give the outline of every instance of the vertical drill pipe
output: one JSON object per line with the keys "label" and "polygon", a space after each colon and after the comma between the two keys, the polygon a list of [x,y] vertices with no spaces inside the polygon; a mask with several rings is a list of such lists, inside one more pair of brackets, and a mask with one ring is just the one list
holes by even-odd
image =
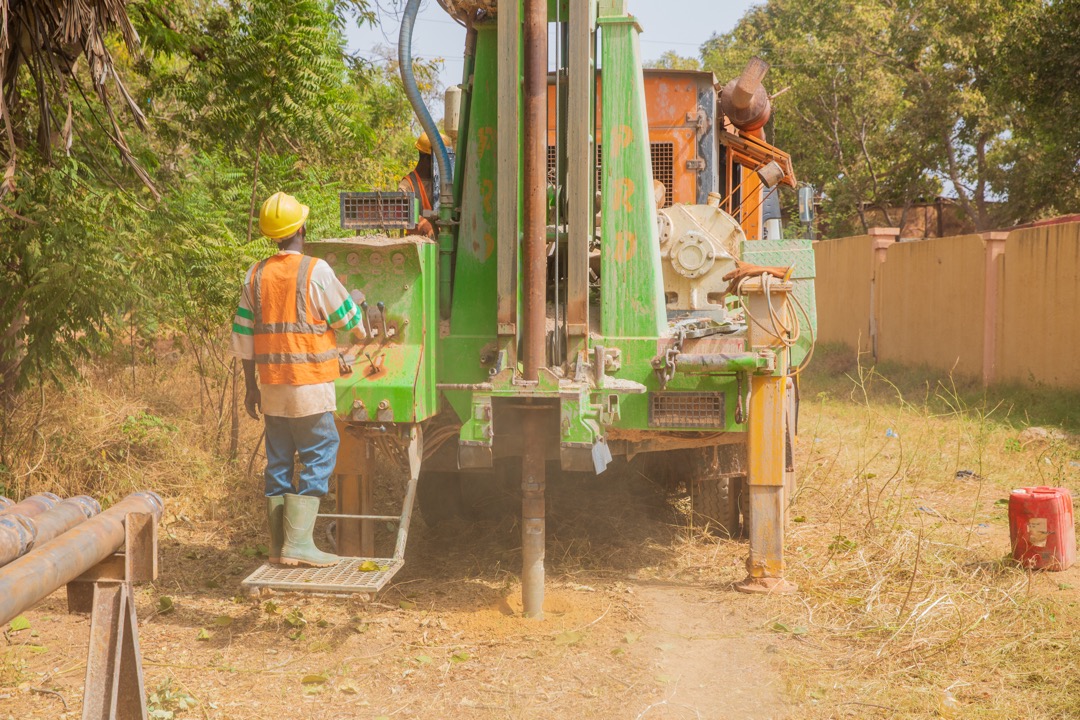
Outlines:
{"label": "vertical drill pipe", "polygon": [[544,414],[536,409],[525,411],[522,425],[523,437],[533,439],[524,443],[522,458],[522,589],[523,611],[526,618],[543,619],[545,543],[546,530],[545,525],[545,467],[546,453],[545,443],[539,440],[545,436]]}
{"label": "vertical drill pipe", "polygon": [[0,570],[0,624],[7,623],[21,612],[96,565],[121,548],[125,541],[125,518],[128,513],[152,513],[159,519],[163,506],[161,499],[153,492],[143,492],[130,495],[112,507],[45,544],[32,550]]}
{"label": "vertical drill pipe", "polygon": [[26,517],[33,517],[52,509],[56,504],[60,502],[60,498],[56,494],[46,492],[31,496],[18,503],[9,506],[0,511],[0,516],[7,515],[20,515]]}
{"label": "vertical drill pipe", "polygon": [[43,544],[62,534],[91,517],[99,513],[101,509],[96,500],[86,496],[80,496],[62,501],[50,510],[32,518],[24,519],[35,531],[32,541],[20,551],[10,544],[0,543],[0,566],[4,566],[35,547]]}
{"label": "vertical drill pipe", "polygon": [[524,293],[524,343],[523,374],[526,381],[538,381],[539,370],[545,363],[546,261],[546,233],[547,177],[546,160],[547,126],[547,57],[548,45],[547,0],[524,0],[524,102],[523,155]]}

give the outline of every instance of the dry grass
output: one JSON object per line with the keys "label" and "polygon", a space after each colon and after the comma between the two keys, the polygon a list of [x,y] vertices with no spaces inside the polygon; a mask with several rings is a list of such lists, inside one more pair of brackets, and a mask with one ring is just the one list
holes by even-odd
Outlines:
{"label": "dry grass", "polygon": [[[795,718],[932,718],[946,688],[961,701],[964,718],[1075,718],[1080,704],[1080,571],[1029,574],[1009,563],[1006,509],[999,503],[1015,485],[1051,484],[1080,489],[1080,450],[1075,438],[1025,443],[1020,434],[1027,419],[1063,416],[1045,405],[1018,406],[950,383],[891,382],[845,357],[825,352],[804,382],[798,458],[800,489],[789,510],[788,575],[801,586],[798,596],[750,599],[733,594],[730,585],[744,576],[745,543],[712,538],[690,528],[685,501],[666,501],[654,485],[625,468],[607,479],[553,478],[550,487],[548,570],[552,598],[562,604],[543,629],[523,625],[513,614],[520,558],[515,515],[413,533],[407,567],[376,605],[283,599],[279,614],[231,600],[239,580],[258,562],[241,551],[261,540],[259,457],[248,467],[259,436],[257,424],[244,420],[239,462],[221,460],[222,434],[215,407],[202,407],[189,358],[173,353],[131,376],[112,367],[88,368],[85,381],[27,396],[8,417],[6,485],[17,495],[40,489],[117,499],[128,491],[151,487],[168,497],[162,581],[139,592],[150,688],[170,680],[203,703],[186,717],[258,717],[285,712],[303,695],[303,717],[334,717],[336,707],[356,706],[359,718],[407,707],[402,716],[435,717],[468,712],[470,717],[633,717],[654,704],[647,717],[689,717],[656,679],[660,645],[626,645],[623,635],[655,632],[655,620],[630,588],[692,588],[717,609],[717,635],[761,636],[781,670]],[[77,696],[78,670],[62,678],[49,674],[56,667],[79,666],[85,627],[39,613],[31,619],[48,640],[49,653],[0,655],[0,689],[33,682]],[[284,618],[294,609],[328,624],[308,623],[303,641],[288,639],[295,629]],[[325,672],[330,679],[320,699],[300,685],[305,672]],[[554,638],[585,626],[588,633],[578,645],[559,645]],[[178,610],[165,616],[156,613],[161,594],[175,598]],[[249,702],[269,679],[275,690],[257,708]],[[26,695],[20,707],[44,707],[55,699]],[[211,624],[219,614],[235,618],[226,630]],[[74,639],[69,649],[54,638],[65,631]],[[210,626],[213,639],[197,641],[199,629]]]}
{"label": "dry grass", "polygon": [[259,453],[260,426],[245,416],[241,418],[240,450],[236,463],[223,458],[229,435],[229,398],[224,375],[202,379],[207,392],[200,391],[198,368],[179,345],[162,353],[154,364],[138,366],[132,379],[131,369],[107,360],[83,368],[82,378],[69,380],[63,388],[49,385],[23,392],[3,414],[0,438],[0,493],[20,498],[34,492],[49,491],[64,496],[88,494],[100,499],[105,507],[129,493],[151,488],[166,498],[169,516],[211,520],[224,519],[249,524],[256,519],[246,511],[259,509],[253,500],[261,494],[261,466],[251,455]]}
{"label": "dry grass", "polygon": [[775,603],[781,627],[798,629],[791,654],[791,693],[808,706],[808,717],[928,717],[947,688],[965,705],[964,718],[1075,718],[1080,702],[1077,572],[1031,574],[1009,561],[1007,510],[1002,503],[1011,487],[1046,484],[1080,489],[1080,453],[1074,440],[1024,443],[1004,403],[971,405],[952,383],[932,384],[912,402],[879,373],[855,366],[844,380],[813,375],[805,382],[798,454],[803,472],[790,514],[789,564],[803,591],[797,599]]}

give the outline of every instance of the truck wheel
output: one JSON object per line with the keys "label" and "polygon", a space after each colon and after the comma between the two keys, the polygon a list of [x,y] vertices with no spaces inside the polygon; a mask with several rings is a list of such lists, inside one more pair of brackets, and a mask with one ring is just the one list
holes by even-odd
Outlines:
{"label": "truck wheel", "polygon": [[460,475],[456,472],[432,471],[420,473],[416,493],[420,511],[426,526],[433,527],[444,522],[459,519],[463,516],[462,499]]}
{"label": "truck wheel", "polygon": [[691,484],[691,504],[694,526],[706,528],[718,536],[731,538],[739,535],[739,490],[741,485],[739,476],[714,476],[695,478]]}

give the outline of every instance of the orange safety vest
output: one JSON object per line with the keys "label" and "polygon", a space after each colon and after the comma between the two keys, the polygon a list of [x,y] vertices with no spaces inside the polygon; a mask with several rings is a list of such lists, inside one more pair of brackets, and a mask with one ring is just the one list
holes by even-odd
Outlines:
{"label": "orange safety vest", "polygon": [[254,324],[253,333],[255,360],[261,382],[265,384],[307,385],[328,382],[340,377],[335,333],[326,321],[317,319],[312,313],[311,278],[316,262],[312,257],[296,254],[278,254],[258,263],[252,276],[252,289]]}
{"label": "orange safety vest", "polygon": [[414,168],[404,179],[413,191],[420,199],[422,209],[428,211],[432,210],[433,206],[426,190],[424,183]]}

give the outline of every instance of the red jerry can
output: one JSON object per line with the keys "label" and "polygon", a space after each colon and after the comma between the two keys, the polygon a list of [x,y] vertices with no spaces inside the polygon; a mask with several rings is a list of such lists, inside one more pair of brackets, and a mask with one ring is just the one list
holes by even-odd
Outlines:
{"label": "red jerry can", "polygon": [[1010,494],[1009,507],[1010,535],[1014,559],[1028,569],[1065,570],[1074,563],[1076,551],[1073,504],[1070,491],[1064,488],[1035,487],[1014,489]]}

